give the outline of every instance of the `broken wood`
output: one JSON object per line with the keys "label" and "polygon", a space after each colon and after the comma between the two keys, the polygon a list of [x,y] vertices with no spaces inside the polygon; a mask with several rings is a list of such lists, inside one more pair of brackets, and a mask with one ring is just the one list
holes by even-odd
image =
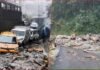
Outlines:
{"label": "broken wood", "polygon": [[34,48],[30,48],[29,47],[28,52],[36,51],[37,52],[43,52],[43,48],[38,48],[32,47]]}
{"label": "broken wood", "polygon": [[19,50],[14,50],[10,49],[12,50],[8,49],[0,49],[0,53],[16,53],[17,55],[18,51]]}

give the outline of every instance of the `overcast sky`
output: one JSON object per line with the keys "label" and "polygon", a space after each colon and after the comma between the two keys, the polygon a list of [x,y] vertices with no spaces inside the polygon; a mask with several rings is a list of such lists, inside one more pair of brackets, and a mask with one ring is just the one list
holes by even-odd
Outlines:
{"label": "overcast sky", "polygon": [[45,2],[45,3],[49,2],[49,3],[53,1],[51,0],[24,0],[22,1],[31,2]]}
{"label": "overcast sky", "polygon": [[36,17],[46,17],[48,12],[47,8],[50,6],[52,1],[50,0],[24,0],[24,2],[22,4],[22,9],[23,13],[24,13],[34,18],[34,17],[38,18]]}

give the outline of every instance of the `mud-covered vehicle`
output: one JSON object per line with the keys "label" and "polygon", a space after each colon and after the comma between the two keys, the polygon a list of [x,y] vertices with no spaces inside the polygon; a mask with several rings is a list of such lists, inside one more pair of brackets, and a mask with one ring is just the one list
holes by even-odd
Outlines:
{"label": "mud-covered vehicle", "polygon": [[30,25],[30,29],[32,33],[31,36],[31,40],[37,40],[37,41],[42,39],[44,43],[46,41],[50,38],[51,25],[47,23],[49,22],[47,22],[40,24],[36,22],[32,21]]}
{"label": "mud-covered vehicle", "polygon": [[31,31],[30,35],[30,39],[31,41],[34,40],[38,40],[39,38],[39,31],[38,33],[39,29],[38,23],[37,23],[33,21],[30,25],[29,27],[30,29],[30,33]]}
{"label": "mud-covered vehicle", "polygon": [[18,26],[14,27],[11,31],[12,32],[15,34],[18,40],[18,42],[20,46],[25,45],[28,41],[29,43],[30,37],[30,32],[31,34],[29,27],[23,26]]}
{"label": "mud-covered vehicle", "polygon": [[18,41],[15,35],[11,32],[2,32],[0,35],[0,53],[17,53],[18,51],[19,46],[17,41]]}

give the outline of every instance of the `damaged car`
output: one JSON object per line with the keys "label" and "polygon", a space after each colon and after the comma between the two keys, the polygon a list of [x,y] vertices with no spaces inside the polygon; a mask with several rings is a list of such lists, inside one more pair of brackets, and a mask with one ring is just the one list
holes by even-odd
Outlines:
{"label": "damaged car", "polygon": [[18,48],[19,46],[17,41],[16,36],[15,36],[11,34],[6,32],[7,33],[3,32],[5,33],[1,33],[0,38],[0,53],[17,53],[18,52]]}

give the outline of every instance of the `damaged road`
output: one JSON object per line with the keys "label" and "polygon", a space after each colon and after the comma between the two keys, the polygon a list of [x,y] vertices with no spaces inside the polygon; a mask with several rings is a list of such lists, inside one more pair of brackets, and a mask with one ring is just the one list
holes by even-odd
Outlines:
{"label": "damaged road", "polygon": [[7,53],[6,54],[2,53],[0,55],[0,70],[45,70],[43,69],[47,70],[48,64],[48,57],[46,52],[45,52],[43,44],[38,44],[40,45],[36,44],[30,44],[32,45],[27,45],[27,47],[31,47],[22,51],[17,54]]}
{"label": "damaged road", "polygon": [[88,35],[74,36],[76,35],[68,36],[57,36],[55,41],[56,45],[56,46],[60,46],[60,51],[57,57],[56,58],[55,63],[54,61],[54,65],[53,63],[51,67],[52,70],[59,69],[100,69],[100,49],[99,51],[100,47],[100,35],[96,35],[92,34],[94,35]]}

